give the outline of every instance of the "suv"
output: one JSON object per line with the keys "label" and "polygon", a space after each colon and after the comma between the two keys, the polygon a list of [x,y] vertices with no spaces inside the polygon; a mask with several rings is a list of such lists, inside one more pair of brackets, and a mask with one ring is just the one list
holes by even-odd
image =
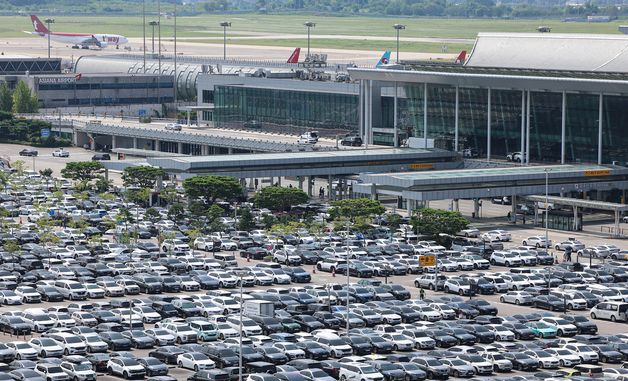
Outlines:
{"label": "suv", "polygon": [[427,288],[431,290],[438,290],[443,289],[445,283],[447,278],[443,275],[431,274],[424,274],[424,275],[417,277],[414,281],[415,287],[420,288]]}
{"label": "suv", "polygon": [[332,272],[336,272],[337,269],[339,265],[346,265],[347,261],[342,259],[332,258],[327,258],[318,262],[316,265],[317,270],[321,271]]}
{"label": "suv", "polygon": [[351,362],[342,364],[339,372],[340,380],[345,381],[384,381],[384,376],[379,372],[371,365],[367,363]]}
{"label": "suv", "polygon": [[507,267],[516,266],[522,266],[523,262],[519,255],[515,253],[500,251],[496,251],[491,254],[490,261],[491,265],[502,265]]}
{"label": "suv", "polygon": [[109,154],[107,153],[103,153],[101,154],[96,154],[92,156],[92,161],[102,161],[111,160],[111,158]]}
{"label": "suv", "polygon": [[300,265],[301,263],[301,258],[298,254],[294,253],[290,253],[284,250],[278,250],[273,253],[273,261],[279,263],[283,263],[287,265]]}
{"label": "suv", "polygon": [[361,137],[357,136],[346,136],[348,137],[344,137],[341,141],[341,145],[346,146],[358,146],[356,147],[362,146],[363,142]]}
{"label": "suv", "polygon": [[70,380],[70,377],[59,365],[50,363],[41,363],[36,365],[34,371],[43,377],[44,379],[49,380],[61,381]]}
{"label": "suv", "polygon": [[180,124],[176,123],[169,123],[165,125],[165,130],[176,131],[180,131],[182,130],[182,126]]}

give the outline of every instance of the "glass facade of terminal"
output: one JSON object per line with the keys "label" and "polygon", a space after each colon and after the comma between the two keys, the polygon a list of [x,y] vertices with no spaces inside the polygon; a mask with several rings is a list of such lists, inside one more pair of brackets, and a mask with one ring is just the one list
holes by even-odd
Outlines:
{"label": "glass facade of terminal", "polygon": [[270,126],[295,126],[313,129],[344,131],[358,131],[359,115],[358,109],[359,97],[351,94],[327,93],[288,90],[232,86],[220,86],[214,86],[214,121],[218,127],[225,127],[241,125],[248,122],[255,121],[265,127]]}
{"label": "glass facade of terminal", "polygon": [[[598,146],[599,94],[566,93],[565,162],[597,162]],[[530,96],[530,161],[560,162],[561,153],[562,93],[531,91]],[[507,153],[520,151],[522,132],[522,91],[491,89],[491,157],[504,158]],[[461,88],[459,90],[459,150],[471,148],[481,157],[486,157],[488,146],[488,105],[489,91],[485,88]],[[628,162],[628,96],[604,95],[603,100],[603,115],[602,154],[603,163],[609,163],[613,161]],[[447,86],[427,85],[427,138],[435,140],[435,147],[454,149],[456,87]],[[400,140],[408,136],[423,137],[424,131],[425,89],[423,84],[404,84],[398,100],[398,120]],[[394,124],[393,97],[383,97],[382,102],[382,128],[391,130],[390,134],[379,132],[374,135],[375,144],[392,144],[392,129]],[[523,101],[528,101],[525,95]]]}

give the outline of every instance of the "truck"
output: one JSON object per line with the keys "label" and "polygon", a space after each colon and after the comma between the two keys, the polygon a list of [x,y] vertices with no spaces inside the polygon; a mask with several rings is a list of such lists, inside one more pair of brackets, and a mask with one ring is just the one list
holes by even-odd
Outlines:
{"label": "truck", "polygon": [[274,317],[274,306],[273,302],[269,301],[259,300],[245,300],[243,304],[243,311],[244,315],[249,316],[261,316]]}

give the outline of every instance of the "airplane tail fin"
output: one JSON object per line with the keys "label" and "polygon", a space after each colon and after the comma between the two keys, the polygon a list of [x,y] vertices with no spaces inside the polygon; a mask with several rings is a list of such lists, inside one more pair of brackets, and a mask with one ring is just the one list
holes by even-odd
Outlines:
{"label": "airplane tail fin", "polygon": [[467,51],[465,50],[463,50],[456,59],[455,62],[457,64],[464,64],[466,61],[466,57]]}
{"label": "airplane tail fin", "polygon": [[385,51],[380,59],[376,65],[376,68],[386,65],[390,63],[390,59],[391,51]]}
{"label": "airplane tail fin", "polygon": [[49,32],[44,23],[39,20],[39,19],[36,15],[32,15],[30,16],[31,18],[32,24],[36,33],[41,33],[46,34]]}
{"label": "airplane tail fin", "polygon": [[299,60],[300,52],[301,48],[295,48],[295,49],[288,59],[287,62],[287,63],[292,64],[297,64]]}

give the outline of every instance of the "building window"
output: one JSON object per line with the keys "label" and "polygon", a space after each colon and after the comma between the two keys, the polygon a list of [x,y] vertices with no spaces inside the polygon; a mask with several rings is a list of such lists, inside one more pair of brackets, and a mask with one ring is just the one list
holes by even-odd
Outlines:
{"label": "building window", "polygon": [[212,90],[203,90],[202,93],[202,102],[205,103],[214,103],[214,91]]}

